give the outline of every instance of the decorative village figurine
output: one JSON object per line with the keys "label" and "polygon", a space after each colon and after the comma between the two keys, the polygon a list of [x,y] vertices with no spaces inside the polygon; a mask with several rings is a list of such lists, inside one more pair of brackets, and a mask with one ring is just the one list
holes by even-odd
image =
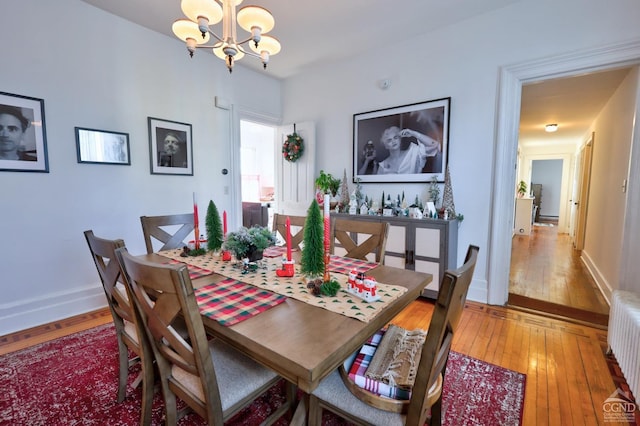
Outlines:
{"label": "decorative village figurine", "polygon": [[355,215],[358,213],[357,200],[355,191],[355,189],[351,195],[349,203],[349,214],[351,215]]}
{"label": "decorative village figurine", "polygon": [[369,213],[369,209],[366,202],[363,202],[361,206],[360,207],[360,214],[362,215],[366,215]]}
{"label": "decorative village figurine", "polygon": [[377,292],[377,282],[374,277],[367,276],[362,272],[360,272],[356,269],[352,269],[348,276],[348,284],[347,288],[348,292],[368,302],[373,302],[381,299]]}

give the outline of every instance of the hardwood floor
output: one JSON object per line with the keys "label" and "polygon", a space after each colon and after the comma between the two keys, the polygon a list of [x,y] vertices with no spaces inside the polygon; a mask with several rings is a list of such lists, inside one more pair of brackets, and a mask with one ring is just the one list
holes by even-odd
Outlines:
{"label": "hardwood floor", "polygon": [[[616,389],[604,353],[606,349],[606,330],[601,327],[593,327],[540,316],[505,307],[490,306],[468,301],[463,314],[459,331],[454,338],[453,350],[527,375],[523,425],[604,425],[602,404]],[[0,342],[0,355],[111,321],[109,310],[99,311],[1,337]],[[428,328],[433,306],[431,301],[421,299],[414,302],[396,317],[393,322],[408,329]]]}
{"label": "hardwood floor", "polygon": [[580,252],[573,249],[569,234],[558,234],[556,226],[534,226],[530,236],[519,235],[513,236],[510,278],[510,289],[509,304],[535,310],[602,325],[606,325],[608,321],[609,306],[580,259]]}

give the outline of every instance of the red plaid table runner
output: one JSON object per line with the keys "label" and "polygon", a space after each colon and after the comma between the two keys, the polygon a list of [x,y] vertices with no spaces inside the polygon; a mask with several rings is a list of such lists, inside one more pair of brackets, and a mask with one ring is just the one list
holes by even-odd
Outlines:
{"label": "red plaid table runner", "polygon": [[221,324],[227,326],[233,325],[260,313],[285,301],[287,297],[229,278],[218,283],[212,284],[194,290],[201,314],[217,321]]}
{"label": "red plaid table runner", "polygon": [[286,255],[286,246],[270,246],[263,251],[263,257],[273,258],[276,257],[281,257]]}
{"label": "red plaid table runner", "polygon": [[[335,255],[331,255],[329,271],[336,273],[347,274],[353,269],[357,269],[361,272],[366,272],[379,264],[361,260],[343,257]],[[271,246],[264,250],[263,256],[269,258],[282,257],[286,255],[286,246]]]}
{"label": "red plaid table runner", "polygon": [[348,275],[351,270],[355,268],[360,272],[366,272],[379,265],[377,263],[373,263],[357,259],[348,258],[335,255],[331,255],[329,270],[332,272]]}
{"label": "red plaid table runner", "polygon": [[207,269],[202,268],[182,262],[175,260],[171,260],[166,263],[173,264],[185,264],[188,268],[189,275],[191,280],[193,280],[205,276],[212,274],[213,272]]}

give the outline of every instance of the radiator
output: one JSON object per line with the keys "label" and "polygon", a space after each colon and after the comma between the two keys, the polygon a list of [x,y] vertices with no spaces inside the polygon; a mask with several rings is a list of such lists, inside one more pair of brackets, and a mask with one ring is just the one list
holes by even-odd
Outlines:
{"label": "radiator", "polygon": [[612,300],[609,318],[608,333],[608,344],[610,349],[614,354],[622,372],[628,384],[630,389],[636,400],[640,400],[640,295],[632,292],[620,290],[614,290],[612,296]]}

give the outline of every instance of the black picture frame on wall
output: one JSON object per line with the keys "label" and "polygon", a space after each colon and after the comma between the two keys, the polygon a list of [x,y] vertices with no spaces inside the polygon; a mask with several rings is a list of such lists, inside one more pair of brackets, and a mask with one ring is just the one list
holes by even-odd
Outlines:
{"label": "black picture frame on wall", "polygon": [[366,183],[421,182],[431,182],[435,176],[438,182],[444,182],[446,166],[448,161],[450,108],[451,98],[447,97],[423,102],[355,114],[353,118],[353,180]]}
{"label": "black picture frame on wall", "polygon": [[127,133],[75,127],[77,155],[78,163],[108,164],[119,165],[131,165],[130,157],[129,134]]}
{"label": "black picture frame on wall", "polygon": [[184,123],[156,118],[148,117],[149,136],[150,146],[150,158],[151,174],[176,175],[193,175],[192,134],[192,128],[191,124]]}
{"label": "black picture frame on wall", "polygon": [[0,171],[39,172],[49,173],[44,107],[44,100],[37,98],[8,93],[0,92]]}

